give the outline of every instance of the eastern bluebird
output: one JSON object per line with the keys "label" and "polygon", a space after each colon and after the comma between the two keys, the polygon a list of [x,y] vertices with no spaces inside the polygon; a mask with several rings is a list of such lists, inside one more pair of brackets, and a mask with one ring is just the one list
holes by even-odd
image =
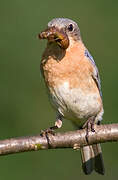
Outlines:
{"label": "eastern bluebird", "polygon": [[[103,107],[100,80],[99,74],[93,58],[85,46],[81,38],[80,30],[77,24],[73,21],[69,19],[65,18],[55,18],[48,23],[47,29],[39,34],[39,38],[48,40],[47,46],[43,54],[41,64],[41,71],[43,75],[48,91],[52,104],[57,113],[55,125],[52,129],[60,128],[62,125],[62,119],[64,118],[72,121],[75,126],[79,129],[87,127],[91,124],[91,130],[95,131],[94,130],[93,126],[96,122],[97,125],[102,119],[103,113]],[[99,173],[104,175],[104,167],[101,148],[99,144],[96,144],[87,146],[81,148],[82,166],[83,170],[85,174],[90,174],[94,170]]]}

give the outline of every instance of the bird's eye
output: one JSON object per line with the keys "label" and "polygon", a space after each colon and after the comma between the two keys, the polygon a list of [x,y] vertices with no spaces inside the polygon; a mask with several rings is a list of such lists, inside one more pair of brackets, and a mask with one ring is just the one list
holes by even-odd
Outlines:
{"label": "bird's eye", "polygon": [[73,31],[73,25],[71,23],[68,27],[69,32],[70,31]]}

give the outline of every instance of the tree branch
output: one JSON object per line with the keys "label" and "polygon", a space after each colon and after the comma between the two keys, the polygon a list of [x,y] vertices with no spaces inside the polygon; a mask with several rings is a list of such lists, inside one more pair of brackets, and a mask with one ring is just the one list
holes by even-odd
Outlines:
{"label": "tree branch", "polygon": [[[39,135],[35,136],[23,137],[13,138],[4,140],[0,140],[0,155],[4,155],[16,153],[21,152],[30,151],[34,151],[46,149],[65,148],[78,148],[84,146],[88,144],[85,137],[86,135],[86,129],[84,129],[82,130],[73,131],[62,133],[55,133],[55,135],[49,134],[48,135],[48,140],[50,141],[47,141],[47,138]],[[108,142],[114,141],[118,141],[118,124],[111,124],[107,125],[99,125],[101,126],[95,125],[95,132],[89,132],[89,136],[88,138],[89,144],[103,143]]]}

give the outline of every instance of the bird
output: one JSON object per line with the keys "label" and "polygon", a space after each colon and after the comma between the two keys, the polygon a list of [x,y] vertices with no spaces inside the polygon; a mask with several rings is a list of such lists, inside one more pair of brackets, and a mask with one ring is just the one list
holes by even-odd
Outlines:
{"label": "bird", "polygon": [[[48,22],[47,28],[39,33],[38,36],[41,39],[47,39],[47,45],[43,53],[40,65],[40,67],[49,96],[52,105],[56,112],[56,120],[54,125],[47,130],[53,130],[61,127],[64,119],[70,120],[79,131],[79,129],[90,128],[93,132],[95,131],[94,126],[96,124],[100,124],[104,112],[102,99],[101,84],[98,69],[93,58],[84,44],[81,36],[80,31],[78,24],[74,21],[68,18],[55,18]],[[81,147],[81,151],[82,167],[83,171],[86,175],[90,174],[94,171],[104,176],[105,170],[104,165],[101,148],[100,144],[94,144]],[[88,130],[86,135],[89,136]]]}

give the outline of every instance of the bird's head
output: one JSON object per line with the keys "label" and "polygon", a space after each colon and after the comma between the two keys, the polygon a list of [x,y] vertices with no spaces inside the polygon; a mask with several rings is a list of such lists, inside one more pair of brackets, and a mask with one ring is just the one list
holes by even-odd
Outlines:
{"label": "bird's head", "polygon": [[80,32],[78,25],[73,21],[67,18],[56,18],[52,20],[48,23],[48,25],[47,29],[43,31],[39,34],[39,38],[42,39],[48,39],[48,41],[52,43],[55,42],[63,49],[67,49],[69,45],[71,40],[77,41],[81,39]]}

